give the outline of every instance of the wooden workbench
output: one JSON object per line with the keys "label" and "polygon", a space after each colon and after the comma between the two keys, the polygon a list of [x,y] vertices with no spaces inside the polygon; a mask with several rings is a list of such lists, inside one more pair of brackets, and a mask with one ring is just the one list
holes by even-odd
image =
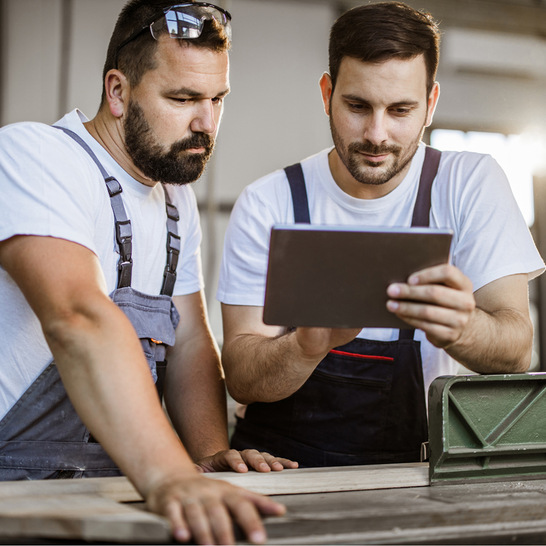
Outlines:
{"label": "wooden workbench", "polygon": [[[222,479],[253,490],[272,495],[288,507],[286,516],[265,520],[270,544],[481,544],[546,543],[546,479],[495,483],[477,483],[458,485],[428,485],[428,464],[411,464],[317,469],[288,470],[278,473],[261,474],[255,473],[242,474],[224,473],[206,475],[211,479]],[[146,512],[139,495],[125,478],[101,478],[95,479],[0,483],[0,543],[50,542],[165,543],[170,543],[168,524],[163,518]]]}

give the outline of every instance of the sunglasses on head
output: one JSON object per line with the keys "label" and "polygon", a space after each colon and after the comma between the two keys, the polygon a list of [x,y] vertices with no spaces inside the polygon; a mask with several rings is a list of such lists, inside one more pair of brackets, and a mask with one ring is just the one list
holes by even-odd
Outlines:
{"label": "sunglasses on head", "polygon": [[153,38],[157,40],[165,28],[171,38],[186,39],[195,39],[201,35],[205,21],[214,20],[223,27],[229,40],[231,40],[231,16],[229,12],[213,4],[202,2],[176,4],[162,10],[162,14],[157,14],[120,44],[116,50],[115,56],[114,67],[118,68],[118,58],[120,50],[147,30],[149,30]]}

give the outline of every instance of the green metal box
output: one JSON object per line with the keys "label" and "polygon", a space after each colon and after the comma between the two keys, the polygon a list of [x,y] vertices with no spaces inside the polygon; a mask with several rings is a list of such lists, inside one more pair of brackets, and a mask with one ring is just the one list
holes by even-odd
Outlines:
{"label": "green metal box", "polygon": [[428,411],[429,415],[430,483],[457,483],[480,480],[500,480],[542,478],[546,477],[546,372],[523,374],[495,375],[472,375],[441,377],[434,381],[429,390]]}

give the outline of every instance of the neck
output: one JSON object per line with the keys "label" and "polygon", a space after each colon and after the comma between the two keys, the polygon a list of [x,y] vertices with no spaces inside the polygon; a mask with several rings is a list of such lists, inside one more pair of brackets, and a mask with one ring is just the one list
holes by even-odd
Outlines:
{"label": "neck", "polygon": [[143,175],[141,171],[136,167],[127,151],[124,141],[124,135],[121,118],[116,118],[107,113],[101,107],[95,118],[83,124],[90,134],[112,157],[128,174],[138,181],[147,186],[155,186],[156,182],[151,180]]}

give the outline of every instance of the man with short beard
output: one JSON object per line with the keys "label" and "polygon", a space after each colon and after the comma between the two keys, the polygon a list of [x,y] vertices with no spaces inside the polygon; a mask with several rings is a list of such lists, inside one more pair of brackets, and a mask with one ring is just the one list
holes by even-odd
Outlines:
{"label": "man with short beard", "polygon": [[[52,126],[35,123],[17,123],[0,130],[0,177],[3,183],[0,210],[0,333],[2,352],[0,376],[0,479],[9,480],[127,475],[152,510],[169,518],[176,540],[210,544],[234,542],[232,518],[254,543],[266,540],[260,514],[281,514],[285,508],[273,501],[218,480],[206,480],[200,472],[220,470],[279,470],[293,463],[251,449],[240,453],[228,448],[225,393],[218,353],[206,316],[199,249],[201,237],[195,197],[189,183],[199,178],[211,154],[229,87],[228,56],[231,17],[227,11],[203,2],[176,4],[162,0],[130,0],[121,12],[110,42],[103,75],[103,98],[97,115],[91,121],[75,109]],[[167,420],[161,404],[162,396],[175,431]]]}
{"label": "man with short beard", "polygon": [[[223,364],[229,393],[242,404],[231,446],[240,449],[251,445],[298,461],[303,467],[419,461],[421,444],[427,440],[426,391],[436,376],[456,373],[458,362],[478,373],[510,373],[526,371],[531,361],[532,327],[529,315],[528,280],[542,272],[544,266],[512,195],[505,175],[492,158],[475,153],[436,152],[421,142],[425,127],[430,125],[439,95],[439,85],[435,81],[439,52],[439,31],[431,16],[398,2],[382,2],[354,8],[340,17],[331,28],[329,52],[330,71],[319,80],[324,106],[330,121],[334,147],[321,152],[284,171],[279,170],[246,187],[235,205],[226,236],[218,294],[222,305],[224,324]],[[453,229],[452,264],[417,271],[405,282],[388,286],[388,309],[407,323],[407,330],[376,329],[281,328],[263,324],[262,318],[271,225],[309,222],[320,225],[344,225],[376,228],[418,225]],[[374,260],[374,256],[360,256],[361,261]],[[356,257],[339,255],[340,261]]]}

